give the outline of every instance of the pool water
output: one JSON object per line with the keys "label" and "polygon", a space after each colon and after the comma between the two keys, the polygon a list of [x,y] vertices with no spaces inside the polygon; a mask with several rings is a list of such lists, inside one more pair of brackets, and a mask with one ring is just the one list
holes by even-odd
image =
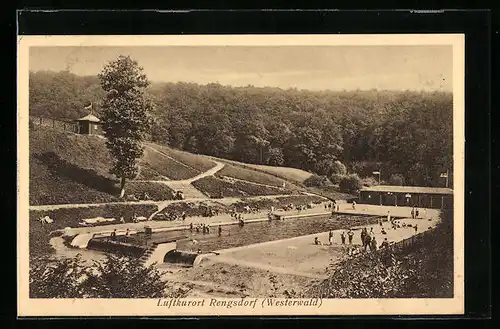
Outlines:
{"label": "pool water", "polygon": [[252,244],[301,236],[323,232],[330,230],[347,229],[354,226],[365,225],[376,223],[380,216],[345,216],[331,218],[328,216],[269,221],[252,223],[248,223],[241,227],[238,225],[230,225],[222,226],[222,233],[220,237],[218,234],[218,225],[211,226],[209,234],[198,233],[194,228],[192,232],[188,230],[163,232],[153,233],[150,239],[142,233],[128,237],[126,242],[143,245],[163,241],[170,239],[179,238],[177,242],[177,249],[187,251],[196,251],[200,250],[204,253],[222,249],[237,247]]}

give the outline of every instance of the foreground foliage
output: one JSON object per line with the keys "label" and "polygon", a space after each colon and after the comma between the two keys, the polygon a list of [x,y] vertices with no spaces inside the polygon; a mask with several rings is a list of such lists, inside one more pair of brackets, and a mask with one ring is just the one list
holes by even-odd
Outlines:
{"label": "foreground foliage", "polygon": [[161,272],[154,266],[145,267],[141,265],[138,259],[108,255],[105,261],[99,262],[95,261],[92,265],[83,264],[80,255],[73,259],[56,260],[45,257],[33,259],[30,263],[30,298],[149,298],[172,297],[183,297],[188,291],[172,288],[161,276]]}

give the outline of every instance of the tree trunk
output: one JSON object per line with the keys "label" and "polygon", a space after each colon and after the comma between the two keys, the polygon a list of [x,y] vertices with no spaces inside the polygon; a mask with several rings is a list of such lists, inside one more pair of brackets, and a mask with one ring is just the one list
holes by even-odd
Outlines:
{"label": "tree trunk", "polygon": [[123,176],[120,181],[120,198],[124,198],[125,194],[125,186],[126,180]]}

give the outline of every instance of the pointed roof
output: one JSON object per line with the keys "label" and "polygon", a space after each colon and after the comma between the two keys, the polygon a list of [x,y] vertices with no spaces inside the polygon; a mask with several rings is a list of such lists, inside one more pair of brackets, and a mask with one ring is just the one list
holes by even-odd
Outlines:
{"label": "pointed roof", "polygon": [[93,114],[89,114],[79,119],[76,120],[79,121],[85,121],[96,122],[96,123],[100,122],[100,119],[93,115]]}

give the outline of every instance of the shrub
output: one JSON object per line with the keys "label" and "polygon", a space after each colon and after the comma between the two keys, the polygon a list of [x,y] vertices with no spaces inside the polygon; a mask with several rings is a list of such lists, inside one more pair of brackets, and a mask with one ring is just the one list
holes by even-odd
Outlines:
{"label": "shrub", "polygon": [[334,174],[341,175],[346,175],[347,173],[347,169],[345,165],[339,161],[338,160],[334,162],[332,170],[332,175],[336,175]]}
{"label": "shrub", "polygon": [[344,193],[356,193],[361,189],[362,185],[362,181],[360,178],[357,174],[352,174],[346,176],[342,178],[339,184],[340,191]]}
{"label": "shrub", "polygon": [[399,174],[392,174],[389,179],[389,184],[395,186],[401,186],[405,185],[405,180],[403,175]]}
{"label": "shrub", "polygon": [[320,187],[324,186],[331,185],[331,183],[326,176],[323,176],[313,175],[304,181],[304,185],[308,187]]}
{"label": "shrub", "polygon": [[366,177],[362,179],[362,185],[367,187],[379,185],[379,184],[378,180],[373,177]]}
{"label": "shrub", "polygon": [[155,266],[143,267],[139,260],[140,259],[107,255],[104,261],[96,262],[90,267],[82,263],[80,255],[72,259],[54,260],[47,258],[37,258],[30,262],[30,282],[29,289],[31,298],[152,298],[169,297],[174,298],[185,297],[189,290],[174,289],[162,278],[162,274]]}
{"label": "shrub", "polygon": [[345,176],[341,174],[332,174],[329,178],[330,181],[334,184],[338,185],[340,182],[340,180]]}

